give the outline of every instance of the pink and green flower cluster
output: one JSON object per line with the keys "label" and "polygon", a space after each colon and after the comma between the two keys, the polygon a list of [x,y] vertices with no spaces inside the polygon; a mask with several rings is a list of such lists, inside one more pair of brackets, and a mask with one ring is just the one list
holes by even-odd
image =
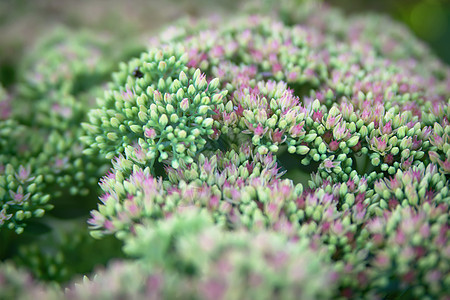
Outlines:
{"label": "pink and green flower cluster", "polygon": [[[41,59],[34,56],[15,93],[0,93],[0,229],[9,228],[26,236],[12,247],[3,249],[18,265],[27,266],[35,277],[52,282],[67,282],[73,274],[84,273],[114,256],[120,260],[82,282],[71,281],[64,292],[35,284],[8,263],[0,265],[0,287],[5,283],[13,289],[0,289],[0,296],[21,295],[13,286],[30,284],[30,293],[72,299],[142,298],[257,299],[377,299],[382,298],[447,299],[446,286],[450,286],[450,196],[449,191],[450,157],[450,70],[404,29],[380,17],[344,17],[339,11],[307,1],[295,10],[284,0],[275,11],[278,17],[257,14],[233,17],[217,22],[182,23],[184,27],[173,27],[150,41],[148,50],[118,67],[109,84],[105,84],[105,74],[113,72],[113,53],[101,40],[77,39],[65,41],[58,37],[43,46],[51,48]],[[54,212],[40,225],[60,229],[59,235],[27,241],[25,225],[54,207]],[[73,267],[74,249],[105,249],[104,260],[95,255],[81,267]],[[76,224],[91,210],[88,224],[93,241]],[[0,231],[0,243],[10,237]],[[18,105],[15,96],[30,105]],[[119,249],[122,244],[123,254],[108,250]],[[108,159],[113,167],[106,173]]]}
{"label": "pink and green flower cluster", "polygon": [[[449,91],[441,87],[448,77],[434,76],[432,71],[418,72],[401,61],[389,60],[378,52],[377,48],[359,40],[347,41],[326,33],[330,29],[307,26],[288,26],[266,17],[252,16],[205,29],[201,25],[171,39],[153,40],[152,49],[138,61],[132,61],[115,76],[123,81],[122,90],[144,80],[151,91],[165,88],[152,69],[145,71],[141,65],[180,64],[184,68],[166,78],[175,83],[189,69],[199,68],[206,81],[223,91],[220,100],[211,103],[203,118],[212,118],[211,131],[204,135],[203,147],[196,147],[187,160],[176,160],[179,156],[175,145],[167,156],[160,153],[159,161],[166,165],[163,169],[146,160],[156,158],[143,129],[150,129],[161,141],[160,126],[166,126],[166,121],[153,125],[166,108],[154,105],[135,104],[135,115],[125,115],[122,124],[139,124],[139,130],[123,137],[111,173],[101,180],[103,192],[98,210],[93,211],[89,223],[96,237],[114,233],[120,240],[139,236],[140,224],[180,216],[192,206],[207,214],[224,230],[272,230],[292,241],[306,241],[312,250],[323,249],[337,273],[338,293],[342,296],[364,297],[408,293],[413,297],[428,295],[442,296],[444,277],[440,276],[436,284],[422,279],[415,281],[403,280],[404,273],[413,272],[416,267],[406,263],[402,272],[385,272],[378,268],[377,259],[385,250],[376,248],[369,242],[373,223],[386,222],[399,211],[409,211],[420,214],[425,204],[442,214],[448,214],[449,197],[448,193],[446,132]],[[109,133],[108,120],[104,118],[105,123],[95,122],[96,130],[88,130],[88,139],[101,143]],[[112,105],[93,112],[110,110],[109,117],[118,112],[112,103],[122,103],[120,95],[111,90],[106,98]],[[140,120],[138,111],[156,115],[154,121]],[[431,260],[435,250],[427,247],[423,255]],[[444,262],[441,271],[449,267],[443,251],[438,255]],[[186,124],[175,118],[168,135],[174,127]],[[201,129],[201,122],[192,122],[191,127]],[[141,87],[136,99],[147,93]],[[426,226],[432,226],[432,220],[425,218]],[[183,97],[178,97],[179,105],[183,105]],[[158,55],[159,48],[168,56]],[[398,262],[389,261],[391,269]],[[182,43],[184,55],[178,53]],[[363,264],[372,266],[363,271]],[[136,79],[136,69],[141,77]],[[442,230],[448,235],[445,225]],[[430,82],[437,82],[430,88]]]}

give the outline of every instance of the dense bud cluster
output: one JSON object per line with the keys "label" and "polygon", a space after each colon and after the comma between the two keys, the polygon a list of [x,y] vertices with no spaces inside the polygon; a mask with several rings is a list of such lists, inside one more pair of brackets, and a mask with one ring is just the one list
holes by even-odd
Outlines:
{"label": "dense bud cluster", "polygon": [[[402,280],[403,273],[383,274],[374,261],[374,269],[361,273],[348,271],[349,265],[367,263],[385,250],[373,248],[369,242],[372,223],[402,209],[422,210],[423,205],[442,206],[438,211],[444,212],[449,203],[445,145],[447,134],[441,124],[446,124],[449,92],[440,85],[430,89],[427,82],[449,80],[425,71],[422,75],[402,63],[393,64],[368,45],[356,40],[349,45],[314,28],[295,26],[291,27],[257,16],[214,28],[192,30],[183,42],[187,56],[177,60],[191,68],[200,68],[210,80],[214,77],[220,77],[220,87],[227,92],[219,102],[212,104],[209,114],[214,121],[214,134],[205,135],[208,145],[217,145],[221,151],[212,154],[208,147],[197,148],[189,160],[165,168],[162,177],[155,177],[152,163],[147,163],[145,155],[150,153],[144,144],[116,151],[126,154],[116,159],[112,173],[102,179],[102,203],[89,221],[96,237],[110,232],[122,239],[134,235],[141,222],[182,214],[186,207],[197,206],[212,216],[215,222],[228,229],[246,228],[252,230],[271,229],[292,239],[309,240],[311,247],[323,247],[334,262],[339,274],[338,279],[342,295],[383,295],[383,284],[353,286],[350,278],[380,276],[386,280],[401,280],[392,293],[396,295],[417,283]],[[413,297],[432,294],[441,289],[439,284],[432,288],[425,286],[412,293]],[[173,49],[183,39],[179,34],[172,43],[165,38],[158,47]],[[406,264],[402,272],[413,272],[414,266]],[[129,79],[137,62],[128,65]],[[427,257],[436,255],[430,248],[422,254]],[[312,172],[309,181],[301,171]],[[141,129],[137,134],[144,140],[144,133]],[[244,147],[237,150],[236,146],[243,143]],[[334,41],[338,46],[330,48]]]}
{"label": "dense bud cluster", "polygon": [[[24,63],[19,69],[20,80],[14,93],[1,92],[0,143],[0,227],[13,229],[18,233],[22,233],[28,219],[42,216],[54,206],[55,202],[66,201],[68,196],[92,196],[99,178],[105,171],[106,160],[99,157],[95,159],[88,158],[82,152],[84,147],[79,140],[82,133],[80,123],[86,119],[86,115],[113,69],[114,63],[104,57],[109,52],[107,40],[91,35],[61,30],[53,33],[41,41],[24,59]],[[86,200],[79,201],[80,208],[86,204]]]}
{"label": "dense bud cluster", "polygon": [[[135,261],[119,261],[92,278],[69,287],[64,293],[69,299],[154,298],[239,299],[243,298],[312,299],[371,298],[446,299],[446,286],[450,285],[449,175],[450,171],[450,69],[434,57],[423,45],[395,24],[391,30],[376,17],[343,17],[338,11],[308,2],[290,12],[289,1],[281,1],[278,13],[284,22],[262,15],[243,16],[220,22],[183,23],[185,28],[172,27],[149,43],[149,50],[119,66],[102,96],[100,86],[94,78],[80,88],[80,77],[104,78],[102,66],[93,74],[91,58],[101,66],[106,50],[82,52],[67,52],[64,43],[35,67],[39,75],[55,72],[55,76],[37,78],[18,94],[35,102],[36,115],[27,122],[18,116],[8,93],[1,94],[0,135],[0,225],[22,233],[25,219],[42,216],[52,206],[51,200],[70,193],[85,200],[101,173],[99,205],[88,220],[91,235],[107,246],[107,236],[122,244],[124,254]],[[39,256],[39,246],[24,244],[16,261],[30,268],[35,276],[51,281],[65,281],[70,275],[87,271],[67,268],[74,245],[58,248]],[[86,70],[71,62],[55,66],[51,65],[68,55],[78,59]],[[113,167],[106,175],[103,167],[110,158]],[[7,264],[0,269],[14,273]],[[91,100],[98,95],[96,107]]]}
{"label": "dense bud cluster", "polygon": [[168,49],[156,50],[143,54],[140,59],[133,60],[130,64],[121,66],[121,71],[113,75],[116,84],[99,103],[101,108],[94,110],[89,114],[90,122],[83,124],[89,135],[84,138],[85,143],[99,149],[107,158],[111,158],[118,154],[128,150],[135,145],[142,147],[143,153],[137,158],[153,166],[155,161],[170,161],[173,167],[178,168],[181,162],[192,163],[196,153],[202,149],[208,141],[204,139],[214,133],[213,126],[212,109],[222,104],[222,98],[227,94],[218,90],[219,80],[215,79],[208,83],[205,75],[201,73],[199,69],[195,71],[187,67],[187,56],[182,48]]}
{"label": "dense bud cluster", "polygon": [[361,262],[353,258],[346,267],[348,273],[358,273],[359,282],[346,291],[352,294],[351,290],[366,289],[369,295],[396,297],[421,298],[427,297],[436,298],[442,297],[442,293],[449,282],[448,272],[449,264],[448,241],[449,237],[448,226],[448,205],[441,204],[437,206],[426,203],[417,207],[418,211],[412,207],[397,207],[393,212],[386,212],[384,216],[371,219],[367,224],[365,234],[367,246],[353,257],[362,257]]}
{"label": "dense bud cluster", "polygon": [[224,154],[220,152],[207,159],[201,154],[198,165],[194,163],[182,171],[168,168],[168,182],[154,177],[150,174],[150,168],[142,169],[123,157],[117,158],[114,162],[114,168],[111,173],[104,177],[101,182],[101,187],[104,193],[101,198],[102,203],[97,211],[92,211],[92,217],[89,222],[96,230],[92,235],[99,236],[105,233],[118,233],[123,236],[134,230],[134,226],[143,219],[156,219],[169,217],[175,213],[182,212],[185,207],[194,206],[199,206],[210,212],[218,223],[234,228],[244,226],[250,228],[254,226],[265,227],[266,223],[274,223],[284,214],[290,215],[292,210],[296,211],[295,199],[302,191],[302,185],[294,186],[291,180],[277,178],[282,175],[278,170],[272,156],[262,156],[258,153],[252,158],[248,146],[241,148],[241,153],[233,151]]}
{"label": "dense bud cluster", "polygon": [[36,281],[29,273],[22,269],[19,269],[11,263],[7,262],[6,263],[2,262],[0,265],[0,278],[2,279],[0,282],[0,297],[3,299],[22,299],[29,300],[34,299],[38,300],[51,299],[56,299],[63,296],[63,294],[55,288],[52,288]]}

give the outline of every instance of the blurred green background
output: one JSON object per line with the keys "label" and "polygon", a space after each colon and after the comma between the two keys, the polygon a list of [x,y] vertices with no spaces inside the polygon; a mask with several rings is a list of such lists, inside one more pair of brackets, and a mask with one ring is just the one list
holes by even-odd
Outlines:
{"label": "blurred green background", "polygon": [[448,64],[450,64],[450,0],[353,0],[327,0],[326,2],[335,7],[339,7],[347,13],[358,13],[372,11],[389,15],[394,19],[403,23],[411,29],[417,37],[426,42],[433,50],[435,54]]}
{"label": "blurred green background", "polygon": [[[141,35],[149,37],[160,28],[184,16],[202,17],[214,14],[235,13],[242,1],[234,0],[225,1],[213,0],[171,0],[167,1],[149,0],[75,0],[0,0],[0,83],[5,86],[9,86],[15,82],[17,64],[23,52],[28,51],[36,38],[55,27],[60,25],[91,30],[100,30],[119,38],[129,35]],[[332,6],[338,7],[349,14],[373,11],[389,15],[395,19],[407,25],[420,39],[424,40],[443,61],[450,65],[450,0],[324,0]],[[299,2],[303,0],[291,0]]]}

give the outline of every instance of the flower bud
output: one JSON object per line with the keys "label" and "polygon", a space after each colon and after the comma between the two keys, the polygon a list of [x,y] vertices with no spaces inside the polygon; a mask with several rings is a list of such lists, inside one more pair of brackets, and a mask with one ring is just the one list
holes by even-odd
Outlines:
{"label": "flower bud", "polygon": [[158,123],[163,127],[165,127],[168,123],[168,118],[166,114],[162,114],[159,119]]}
{"label": "flower bud", "polygon": [[206,128],[210,128],[212,125],[214,121],[212,118],[207,118],[202,122],[202,126]]}
{"label": "flower bud", "polygon": [[346,142],[347,146],[351,148],[352,147],[356,146],[356,144],[357,144],[359,140],[359,136],[354,136],[352,137]]}
{"label": "flower bud", "polygon": [[188,79],[184,71],[181,71],[179,77],[179,81],[180,81],[182,85],[187,85],[188,81]]}
{"label": "flower bud", "polygon": [[208,89],[211,92],[215,91],[219,86],[220,82],[221,81],[217,78],[214,78],[214,79],[210,81]]}
{"label": "flower bud", "polygon": [[306,155],[310,150],[307,146],[301,145],[299,146],[297,146],[296,151],[297,154],[302,155]]}

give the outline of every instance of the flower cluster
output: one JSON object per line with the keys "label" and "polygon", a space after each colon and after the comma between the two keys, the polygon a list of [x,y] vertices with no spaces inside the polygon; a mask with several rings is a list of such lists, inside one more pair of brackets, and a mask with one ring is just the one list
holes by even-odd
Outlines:
{"label": "flower cluster", "polygon": [[[27,55],[24,59],[20,69],[21,83],[19,87],[21,96],[28,100],[29,99],[39,100],[44,96],[54,93],[65,95],[74,95],[83,94],[93,87],[102,83],[108,78],[114,67],[111,60],[105,59],[105,55],[119,56],[109,46],[112,41],[108,41],[108,36],[102,35],[90,34],[86,32],[74,32],[67,29],[59,28],[47,36],[41,38],[31,51]],[[68,110],[61,102],[61,111]],[[80,107],[81,103],[76,103]],[[58,112],[57,108],[54,112]]]}
{"label": "flower cluster", "polygon": [[35,299],[39,300],[50,299],[57,299],[63,296],[62,292],[55,288],[50,287],[34,280],[30,274],[23,269],[19,269],[13,264],[8,262],[6,263],[2,262],[0,265],[0,298],[5,299],[24,299],[28,300]]}
{"label": "flower cluster", "polygon": [[[0,91],[0,226],[24,232],[25,220],[41,216],[54,205],[54,217],[76,218],[91,209],[88,225],[95,243],[83,232],[63,230],[63,239],[44,237],[30,243],[25,239],[13,247],[0,248],[0,255],[18,250],[13,261],[28,268],[34,276],[48,281],[65,282],[75,274],[88,272],[97,263],[105,264],[108,258],[127,256],[131,261],[122,260],[81,283],[69,286],[63,295],[70,299],[115,298],[167,298],[230,299],[251,298],[362,299],[371,298],[445,299],[450,270],[449,184],[450,164],[450,68],[438,61],[424,46],[399,27],[379,17],[344,17],[339,11],[307,1],[295,10],[284,0],[276,11],[281,19],[261,15],[239,16],[219,22],[182,23],[184,27],[171,27],[159,37],[152,38],[148,50],[126,63],[121,63],[110,84],[102,86],[105,73],[111,72],[107,47],[81,38],[86,48],[68,41],[50,42],[51,51],[31,64],[33,72],[18,85],[18,97],[28,101],[34,114],[11,101],[15,94]],[[104,260],[95,256],[84,266],[73,267],[74,249],[107,249],[112,241],[123,246],[123,253],[106,255]],[[101,176],[98,208],[91,211],[94,186]],[[0,266],[0,286],[4,270],[12,273],[8,264]],[[60,223],[50,218],[44,223],[57,228]],[[111,160],[112,168],[106,173],[105,160]],[[66,238],[81,233],[78,242]],[[9,240],[1,232],[0,239]]]}
{"label": "flower cluster", "polygon": [[[193,285],[191,293],[199,293],[199,299],[257,298],[262,299],[283,298],[287,299],[296,297],[311,298],[330,297],[336,287],[334,274],[331,267],[326,262],[323,252],[310,250],[305,243],[289,241],[284,237],[265,231],[254,234],[250,232],[240,230],[230,233],[213,226],[211,219],[195,210],[185,212],[183,216],[172,218],[164,223],[139,225],[136,229],[136,235],[125,242],[124,251],[148,264],[164,270],[174,270],[178,273],[189,278]],[[151,252],[147,251],[150,247],[155,250]],[[182,283],[176,286],[186,286]],[[326,285],[328,289],[322,289]]]}
{"label": "flower cluster", "polygon": [[142,146],[145,158],[152,167],[155,161],[160,162],[170,160],[173,167],[178,168],[180,161],[191,163],[195,154],[203,148],[207,142],[206,138],[214,134],[213,125],[213,109],[220,106],[226,93],[218,91],[219,79],[213,79],[208,83],[205,74],[187,67],[187,56],[182,48],[170,48],[163,50],[154,50],[142,55],[140,59],[134,59],[127,65],[122,65],[120,72],[114,74],[115,85],[100,102],[101,108],[92,111],[89,115],[90,123],[83,124],[88,134],[83,140],[94,149],[99,149],[107,158],[111,158],[118,154],[135,145]]}
{"label": "flower cluster", "polygon": [[[81,282],[71,283],[63,295],[68,299],[108,299],[121,295],[128,298],[166,298],[189,297],[200,299],[256,298],[263,299],[281,298],[288,299],[300,296],[310,299],[329,298],[336,289],[335,275],[322,252],[309,249],[305,243],[290,242],[284,237],[268,232],[261,232],[255,235],[248,231],[226,232],[214,225],[211,219],[194,209],[181,216],[174,217],[166,221],[139,225],[136,229],[136,236],[126,240],[125,251],[139,262],[117,262],[111,265],[105,270],[100,270],[91,281],[86,278]],[[47,291],[46,296],[53,300],[54,295]],[[148,252],[150,246],[153,250]]]}
{"label": "flower cluster", "polygon": [[374,189],[375,193],[371,200],[372,204],[376,202],[384,209],[388,208],[393,209],[398,205],[416,207],[423,203],[422,201],[436,204],[443,203],[448,205],[450,198],[447,184],[445,186],[446,178],[445,174],[438,172],[437,166],[433,164],[429,164],[426,169],[423,167],[412,167],[405,171],[398,170],[395,176],[378,180],[374,185]]}
{"label": "flower cluster", "polygon": [[[39,140],[34,133],[29,131],[27,127],[14,120],[9,118],[10,110],[4,109],[5,119],[0,119],[0,228],[6,228],[14,230],[17,234],[23,232],[26,221],[33,217],[42,217],[47,209],[51,209],[53,205],[49,204],[50,196],[44,192],[44,175],[37,170],[34,165],[34,161],[21,160],[21,158],[36,154],[40,146]],[[1,103],[5,103],[10,102],[6,95],[0,95],[5,97]]]}
{"label": "flower cluster", "polygon": [[19,80],[16,87],[16,92],[6,92],[2,89],[0,93],[0,188],[0,228],[10,228],[21,234],[30,218],[41,217],[55,205],[60,202],[69,203],[68,198],[81,195],[84,199],[76,203],[81,210],[83,206],[90,206],[89,202],[95,200],[94,193],[99,178],[107,169],[107,161],[99,157],[92,159],[83,154],[84,145],[79,141],[82,132],[80,124],[86,117],[87,112],[94,103],[109,75],[113,69],[114,63],[104,57],[112,52],[109,47],[111,42],[99,36],[62,30],[55,32],[44,38],[28,53],[19,69]]}
{"label": "flower cluster", "polygon": [[88,222],[95,231],[91,232],[96,237],[116,232],[118,237],[125,237],[135,230],[135,226],[145,219],[154,219],[167,218],[174,214],[182,213],[186,207],[197,206],[202,208],[210,213],[218,223],[232,228],[247,227],[264,227],[270,223],[274,223],[296,212],[296,196],[302,193],[302,185],[294,186],[290,180],[280,180],[281,176],[271,155],[262,156],[258,153],[252,156],[248,146],[243,146],[240,153],[233,151],[225,153],[219,152],[208,159],[201,155],[197,164],[192,164],[181,171],[168,167],[168,180],[152,176],[149,166],[143,169],[121,155],[113,161],[114,167],[108,175],[102,178],[100,185],[104,193],[100,198],[102,202],[97,210],[91,213],[92,217]]}
{"label": "flower cluster", "polygon": [[[346,181],[350,172],[355,169],[363,170],[375,180],[387,174],[393,174],[400,168],[404,169],[422,160],[430,145],[430,126],[445,117],[446,97],[450,91],[440,87],[448,83],[448,76],[436,76],[421,63],[420,68],[426,70],[421,77],[404,63],[394,64],[360,41],[342,41],[326,28],[319,30],[302,26],[288,27],[269,19],[254,17],[207,30],[199,29],[197,36],[189,35],[186,40],[190,60],[189,65],[210,70],[211,75],[220,77],[223,85],[229,92],[224,104],[224,111],[217,111],[216,123],[223,134],[250,133],[252,141],[261,153],[284,151],[281,145],[285,143],[290,153],[306,155],[301,161],[305,165],[316,162],[322,163],[334,155],[342,165],[337,179]],[[367,158],[362,160],[355,157],[362,154]],[[287,72],[293,67],[297,68],[293,74]],[[427,82],[436,82],[431,89]],[[160,41],[168,44],[167,38]],[[265,49],[263,54],[256,49]]]}
{"label": "flower cluster", "polygon": [[[183,62],[189,68],[200,68],[208,78],[221,77],[219,88],[227,90],[220,102],[210,107],[214,133],[207,136],[209,147],[197,148],[198,152],[189,159],[176,164],[166,161],[170,165],[156,172],[152,162],[148,163],[145,156],[152,152],[142,143],[117,152],[126,154],[115,159],[113,171],[101,180],[102,203],[89,221],[95,237],[114,232],[122,240],[136,235],[140,224],[146,220],[165,219],[181,214],[190,206],[200,207],[202,212],[209,214],[215,222],[228,229],[273,230],[294,240],[306,240],[312,248],[324,248],[337,269],[340,292],[344,295],[381,295],[385,286],[375,285],[355,287],[350,283],[358,276],[372,277],[378,271],[368,274],[348,271],[351,264],[369,262],[369,257],[378,255],[380,250],[373,250],[366,240],[370,235],[370,224],[400,208],[421,210],[424,204],[449,206],[446,166],[446,142],[447,106],[445,99],[450,94],[444,88],[429,89],[427,82],[447,80],[425,71],[422,76],[403,64],[390,62],[375,49],[359,40],[349,44],[335,37],[327,38],[327,32],[301,26],[290,27],[269,19],[255,16],[218,27],[191,29],[183,44],[187,55]],[[418,283],[404,282],[400,273],[384,274],[379,270],[382,279],[403,282],[394,288],[393,295]],[[184,37],[178,34],[174,41],[166,38],[152,45],[172,50]],[[440,295],[442,289],[438,287],[431,291],[427,286],[422,295]],[[132,77],[136,62],[128,65],[128,78]],[[209,150],[214,144],[222,150],[215,153]],[[302,171],[312,173],[306,181]],[[145,55],[153,56],[156,49]],[[155,81],[147,84],[153,89]],[[338,47],[330,48],[334,41]]]}
{"label": "flower cluster", "polygon": [[449,281],[448,272],[450,257],[448,252],[449,248],[448,241],[450,237],[448,215],[449,207],[445,204],[438,205],[426,203],[416,209],[412,207],[404,207],[398,206],[393,212],[387,212],[382,216],[374,218],[368,221],[363,232],[366,246],[355,251],[353,256],[342,268],[342,281],[346,282],[345,295],[349,297],[360,294],[361,290],[372,297],[404,297],[418,299],[429,297],[438,299],[445,298],[445,287]]}
{"label": "flower cluster", "polygon": [[32,176],[30,165],[25,166],[21,165],[16,169],[10,164],[3,166],[2,174],[0,172],[0,200],[2,204],[0,212],[0,226],[5,228],[12,229],[19,234],[23,232],[26,220],[35,217],[42,217],[46,210],[52,209],[53,205],[49,204],[50,194],[44,194],[42,187],[44,179],[42,175]]}

